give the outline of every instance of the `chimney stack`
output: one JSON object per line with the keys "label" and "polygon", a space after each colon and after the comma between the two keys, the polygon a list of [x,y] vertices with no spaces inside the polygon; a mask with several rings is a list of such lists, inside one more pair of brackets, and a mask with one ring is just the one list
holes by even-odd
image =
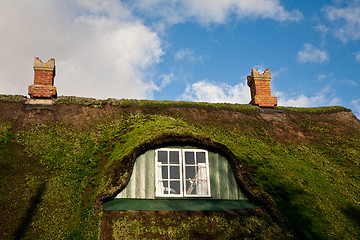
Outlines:
{"label": "chimney stack", "polygon": [[255,68],[253,68],[251,73],[252,74],[247,76],[247,83],[250,88],[251,94],[251,99],[250,104],[255,105],[262,107],[272,107],[277,106],[277,98],[273,96],[271,96],[270,86],[270,82],[271,76],[270,69],[265,70],[264,74],[259,73]]}
{"label": "chimney stack", "polygon": [[34,85],[30,85],[28,88],[28,93],[32,99],[52,99],[57,97],[57,93],[56,88],[54,85],[55,69],[55,59],[51,59],[47,61],[49,62],[43,63],[38,57],[34,57]]}

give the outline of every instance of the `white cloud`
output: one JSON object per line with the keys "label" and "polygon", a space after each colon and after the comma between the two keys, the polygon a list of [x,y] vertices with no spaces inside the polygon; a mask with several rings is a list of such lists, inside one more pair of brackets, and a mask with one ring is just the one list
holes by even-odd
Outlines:
{"label": "white cloud", "polygon": [[322,45],[325,45],[325,38],[327,35],[329,31],[329,29],[326,25],[322,24],[316,24],[318,25],[314,26],[314,29],[318,31],[319,32],[320,32],[322,40]]}
{"label": "white cloud", "polygon": [[313,28],[316,30],[320,32],[325,35],[328,33],[329,29],[328,27],[323,24],[318,24]]}
{"label": "white cloud", "polygon": [[160,91],[169,84],[175,79],[175,77],[173,73],[169,73],[171,74],[164,74],[160,75],[160,77],[161,81],[160,86],[156,86],[155,89],[156,91]]}
{"label": "white cloud", "polygon": [[317,79],[320,80],[324,79],[328,76],[325,74],[318,74],[318,75]]}
{"label": "white cloud", "polygon": [[273,96],[277,96],[278,100],[278,105],[281,106],[305,107],[329,106],[339,105],[341,102],[340,98],[335,97],[333,93],[330,88],[331,87],[326,87],[313,96],[307,96],[303,94],[297,96],[289,97],[288,94],[281,92],[274,92]]}
{"label": "white cloud", "polygon": [[215,103],[219,102],[236,103],[249,103],[251,99],[250,95],[250,91],[249,87],[242,83],[236,84],[238,85],[233,86],[223,83],[219,84],[210,82],[206,80],[203,80],[188,86],[187,87],[184,93],[181,97],[181,100],[185,100],[201,102],[211,102]]}
{"label": "white cloud", "polygon": [[350,79],[343,79],[342,78],[341,83],[349,84],[347,85],[353,86],[354,86],[354,87],[358,85],[359,84],[355,81]]}
{"label": "white cloud", "polygon": [[326,6],[323,10],[327,19],[334,23],[333,29],[334,35],[342,41],[346,42],[349,40],[356,40],[360,39],[360,0],[355,0],[348,3],[346,7],[342,7]]}
{"label": "white cloud", "polygon": [[351,105],[353,110],[353,113],[358,117],[356,118],[360,119],[360,98],[356,99],[355,99],[351,101]]}
{"label": "white cloud", "polygon": [[329,61],[329,57],[326,51],[323,51],[315,47],[308,43],[306,45],[305,43],[303,49],[298,52],[297,60],[302,63],[309,63],[307,62],[314,63],[324,63]]}
{"label": "white cloud", "polygon": [[185,60],[192,63],[199,62],[203,62],[203,57],[202,55],[196,56],[193,50],[189,48],[185,48],[187,49],[182,49],[175,53],[174,57],[175,61],[180,61]]}
{"label": "white cloud", "polygon": [[[276,71],[272,71],[271,74],[273,81],[275,77],[275,79],[282,74],[287,72],[288,70],[289,69],[285,67],[281,67],[280,69]],[[262,71],[263,73],[266,69],[263,71]]]}
{"label": "white cloud", "polygon": [[137,0],[132,2],[132,7],[136,8],[145,14],[158,19],[164,21],[168,24],[174,24],[183,22],[189,19],[192,19],[204,25],[215,24],[224,24],[231,15],[235,15],[237,19],[250,18],[264,18],[273,19],[279,21],[299,21],[303,16],[301,12],[297,10],[290,11],[286,10],[279,0],[254,0],[250,1],[246,0],[199,0],[195,1],[191,0],[175,0],[171,1],[165,0]]}
{"label": "white cloud", "polygon": [[58,89],[58,95],[72,95],[102,98],[112,97],[121,98],[151,98],[153,91],[157,88],[151,80],[146,80],[147,72],[151,66],[159,62],[163,53],[158,35],[136,18],[131,13],[121,2],[113,0],[103,1],[88,1],[84,0],[70,1],[44,1],[37,0],[21,1],[3,0],[0,12],[0,29],[1,35],[0,42],[3,47],[0,57],[0,92],[10,94],[27,94],[27,86],[33,83],[33,57],[37,56],[46,61],[53,56],[56,61],[56,72],[55,85]]}
{"label": "white cloud", "polygon": [[360,62],[360,52],[356,54],[355,57],[356,61]]}

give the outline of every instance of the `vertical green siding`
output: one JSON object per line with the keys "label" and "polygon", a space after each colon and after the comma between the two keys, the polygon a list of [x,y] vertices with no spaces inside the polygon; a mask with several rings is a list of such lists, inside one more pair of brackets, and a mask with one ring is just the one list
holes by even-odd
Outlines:
{"label": "vertical green siding", "polygon": [[124,190],[117,195],[116,198],[132,198],[151,199],[155,199],[155,176],[154,172],[155,166],[155,150],[150,150],[138,157],[136,160],[132,174],[128,183]]}
{"label": "vertical green siding", "polygon": [[[147,191],[144,193],[146,193],[145,198],[151,199],[155,198],[155,173],[151,174],[150,175],[148,171],[146,172],[145,170],[146,182],[147,183],[146,185]],[[151,150],[146,152],[146,169],[150,170],[155,171],[155,150]]]}
{"label": "vertical green siding", "polygon": [[209,152],[210,177],[211,191],[212,195],[212,199],[217,199],[240,200],[248,200],[241,191],[237,184],[232,171],[228,162],[224,157],[217,153]]}
{"label": "vertical green siding", "polygon": [[[134,167],[130,180],[124,190],[117,195],[116,198],[127,198],[150,199],[155,199],[155,150],[150,150],[137,158]],[[236,182],[232,171],[228,162],[224,157],[217,153],[209,152],[210,183],[211,189],[211,198],[214,199],[239,200],[248,200],[241,191]]]}

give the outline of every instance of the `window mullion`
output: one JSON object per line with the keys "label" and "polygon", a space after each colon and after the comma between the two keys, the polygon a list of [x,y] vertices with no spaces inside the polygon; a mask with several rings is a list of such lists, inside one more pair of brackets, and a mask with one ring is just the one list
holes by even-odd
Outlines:
{"label": "window mullion", "polygon": [[185,151],[186,150],[182,149],[181,154],[182,171],[182,173],[183,175],[181,180],[183,185],[182,188],[183,191],[182,196],[184,197],[186,193],[186,177],[185,162]]}
{"label": "window mullion", "polygon": [[199,186],[198,188],[199,182],[199,180],[198,182],[200,176],[199,175],[199,167],[197,161],[197,156],[196,151],[194,151],[194,155],[195,171],[195,180],[196,184],[195,185],[196,189],[196,193],[200,192],[199,191]]}
{"label": "window mullion", "polygon": [[167,194],[170,195],[170,188],[171,190],[170,183],[170,151],[171,150],[167,151],[167,170],[168,174],[167,177],[168,175],[167,180],[168,190]]}
{"label": "window mullion", "polygon": [[180,194],[183,198],[184,196],[184,191],[183,187],[184,189],[183,178],[183,168],[182,170],[183,165],[182,161],[183,157],[182,151],[180,149],[179,152],[179,169],[180,175],[179,173],[180,177]]}

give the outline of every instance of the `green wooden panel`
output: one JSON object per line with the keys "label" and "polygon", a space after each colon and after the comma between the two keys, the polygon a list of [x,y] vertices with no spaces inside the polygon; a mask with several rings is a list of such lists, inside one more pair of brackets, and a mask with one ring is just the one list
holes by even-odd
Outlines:
{"label": "green wooden panel", "polygon": [[140,198],[155,199],[155,174],[148,174],[154,172],[155,164],[154,160],[155,158],[155,150],[150,150],[138,157],[136,160],[132,174],[128,183],[124,190],[117,195],[116,198]]}
{"label": "green wooden panel", "polygon": [[212,198],[216,199],[220,199],[221,197],[220,187],[214,187],[217,186],[220,184],[220,176],[221,175],[217,174],[219,167],[219,163],[217,155],[211,152],[209,152],[209,159],[210,177],[210,184],[211,188]]}
{"label": "green wooden panel", "polygon": [[159,211],[163,210],[172,211],[200,211],[213,210],[217,211],[222,210],[234,210],[256,208],[262,207],[248,201],[246,200],[216,200],[210,199],[206,200],[200,199],[115,199],[108,202],[103,203],[103,210],[106,211],[134,210],[140,210]]}
{"label": "green wooden panel", "polygon": [[217,153],[209,152],[210,181],[211,187],[212,199],[217,199],[240,200],[248,200],[241,191],[236,182],[235,178],[228,162],[223,156]]}
{"label": "green wooden panel", "polygon": [[[230,199],[229,192],[230,191],[229,187],[229,182],[228,173],[227,162],[222,161],[222,159],[217,153],[218,157],[219,165],[219,170],[218,174],[220,174],[220,185],[219,185],[221,189],[220,191],[221,193],[221,199]],[[216,187],[215,185],[214,187]]]}
{"label": "green wooden panel", "polygon": [[[150,174],[147,172],[146,174],[145,172],[146,180],[146,189],[147,189],[145,198],[155,198],[155,174]],[[146,154],[146,160],[147,158],[146,165],[146,169],[152,170],[155,171],[155,151],[153,150],[149,151],[148,151],[144,154]]]}

